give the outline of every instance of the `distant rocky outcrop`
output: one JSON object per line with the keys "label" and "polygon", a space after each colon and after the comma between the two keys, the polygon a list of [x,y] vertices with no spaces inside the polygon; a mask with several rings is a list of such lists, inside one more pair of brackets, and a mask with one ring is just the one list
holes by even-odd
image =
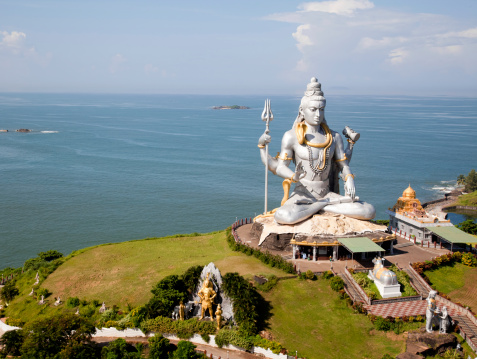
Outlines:
{"label": "distant rocky outcrop", "polygon": [[231,106],[215,106],[211,109],[217,110],[221,110],[236,109],[250,109],[250,107],[245,106],[233,105]]}
{"label": "distant rocky outcrop", "polygon": [[33,130],[27,129],[22,129],[24,128],[20,129],[17,129],[16,132],[23,132],[28,133],[26,132],[30,132]]}

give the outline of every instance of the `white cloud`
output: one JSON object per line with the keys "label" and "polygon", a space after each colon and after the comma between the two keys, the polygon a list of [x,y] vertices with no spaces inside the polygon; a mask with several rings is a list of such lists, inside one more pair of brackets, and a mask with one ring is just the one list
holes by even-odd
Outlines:
{"label": "white cloud", "polygon": [[295,12],[269,15],[267,20],[296,23],[296,30],[291,34],[301,55],[295,66],[294,71],[307,72],[320,77],[324,82],[334,80],[336,85],[350,86],[351,83],[370,84],[401,83],[405,86],[412,84],[430,84],[438,78],[446,77],[448,83],[456,83],[460,81],[467,84],[477,84],[477,67],[474,63],[477,56],[477,28],[472,20],[455,19],[449,16],[429,13],[424,14],[420,13],[402,12],[374,6],[370,0],[336,0],[332,1],[317,1],[301,4]]}
{"label": "white cloud", "polygon": [[408,58],[409,52],[403,48],[398,48],[390,51],[388,61],[393,65],[397,65],[402,63],[407,56]]}
{"label": "white cloud", "polygon": [[34,47],[27,47],[26,42],[26,34],[23,32],[13,31],[9,32],[5,31],[0,31],[1,40],[0,43],[0,51],[16,55],[31,56],[37,55]]}
{"label": "white cloud", "polygon": [[155,65],[150,64],[146,64],[144,67],[144,72],[147,74],[157,73],[159,71],[158,67],[153,66]]}
{"label": "white cloud", "polygon": [[370,1],[366,0],[334,0],[332,1],[326,1],[305,3],[300,5],[299,8],[306,12],[322,12],[335,14],[342,15],[350,15],[354,14],[357,10],[361,10],[373,8],[374,4]]}
{"label": "white cloud", "polygon": [[308,35],[304,33],[312,27],[308,24],[304,24],[306,25],[302,25],[298,26],[297,31],[291,35],[295,38],[297,42],[297,46],[300,51],[303,51],[303,47],[313,45],[313,43]]}
{"label": "white cloud", "polygon": [[127,59],[121,54],[117,54],[112,57],[109,70],[113,74],[126,70],[124,65],[127,61]]}

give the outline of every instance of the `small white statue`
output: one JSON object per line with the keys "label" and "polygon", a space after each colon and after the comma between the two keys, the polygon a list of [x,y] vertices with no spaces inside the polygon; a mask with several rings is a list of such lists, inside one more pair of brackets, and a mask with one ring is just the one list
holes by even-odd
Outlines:
{"label": "small white statue", "polygon": [[39,303],[41,305],[43,305],[45,303],[44,299],[44,295],[42,295],[40,300]]}
{"label": "small white statue", "polygon": [[446,333],[451,323],[450,324],[450,319],[447,312],[447,308],[445,305],[442,309],[441,315],[439,318],[440,325],[439,328],[439,332],[443,334]]}
{"label": "small white statue", "polygon": [[29,294],[29,296],[33,296],[34,292],[34,291],[33,287],[31,291]]}
{"label": "small white statue", "polygon": [[36,275],[35,279],[37,280],[35,281],[34,285],[38,285],[39,283],[40,278],[39,277],[39,272],[37,272]]}
{"label": "small white statue", "polygon": [[429,293],[427,300],[426,298],[427,303],[426,316],[426,330],[428,333],[432,333],[433,323],[435,320],[435,313],[437,308],[436,306],[436,302],[435,298],[437,294],[437,292],[433,290],[432,289]]}
{"label": "small white statue", "polygon": [[61,304],[61,299],[59,295],[57,299],[54,304],[56,306],[57,306]]}
{"label": "small white statue", "polygon": [[79,307],[75,313],[75,315],[80,315],[79,309]]}
{"label": "small white statue", "polygon": [[105,302],[103,302],[101,308],[99,309],[99,313],[104,313],[107,309],[105,305]]}

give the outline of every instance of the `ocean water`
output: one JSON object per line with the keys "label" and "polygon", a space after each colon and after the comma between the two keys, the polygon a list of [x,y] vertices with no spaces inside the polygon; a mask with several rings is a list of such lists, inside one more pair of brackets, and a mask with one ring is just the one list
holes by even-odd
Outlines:
{"label": "ocean water", "polygon": [[[55,249],[67,254],[76,249],[98,244],[183,233],[223,230],[238,218],[251,217],[263,212],[264,192],[264,167],[260,161],[257,141],[266,126],[260,117],[265,97],[249,96],[83,95],[75,94],[0,94],[0,128],[11,131],[0,135],[0,267],[18,266],[41,251]],[[477,98],[327,96],[326,118],[330,128],[340,132],[347,125],[362,134],[355,147],[351,165],[359,198],[375,205],[378,219],[386,219],[385,209],[393,205],[410,183],[422,202],[437,198],[456,184],[456,177],[476,167],[477,147]],[[274,155],[279,149],[282,134],[291,127],[297,113],[300,97],[270,97],[275,118],[270,125],[272,140],[269,152]],[[278,206],[282,196],[281,180],[269,174],[269,209]],[[212,110],[213,105],[248,105],[250,110]],[[20,128],[33,129],[30,133],[13,132]]]}

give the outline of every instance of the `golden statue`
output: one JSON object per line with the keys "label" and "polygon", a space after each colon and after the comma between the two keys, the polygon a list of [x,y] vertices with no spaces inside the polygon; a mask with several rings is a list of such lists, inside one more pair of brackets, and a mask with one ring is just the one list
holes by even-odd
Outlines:
{"label": "golden statue", "polygon": [[217,329],[219,330],[221,327],[222,313],[221,306],[222,305],[218,304],[217,309],[217,311],[215,312],[217,324]]}
{"label": "golden statue", "polygon": [[185,314],[185,305],[184,305],[182,300],[180,301],[179,310],[179,314],[180,320],[184,320]]}
{"label": "golden statue", "polygon": [[209,279],[210,271],[205,278],[202,288],[199,290],[198,295],[201,299],[201,315],[199,320],[203,319],[206,310],[208,309],[211,320],[213,320],[213,309],[212,307],[216,293],[213,288],[213,286]]}

